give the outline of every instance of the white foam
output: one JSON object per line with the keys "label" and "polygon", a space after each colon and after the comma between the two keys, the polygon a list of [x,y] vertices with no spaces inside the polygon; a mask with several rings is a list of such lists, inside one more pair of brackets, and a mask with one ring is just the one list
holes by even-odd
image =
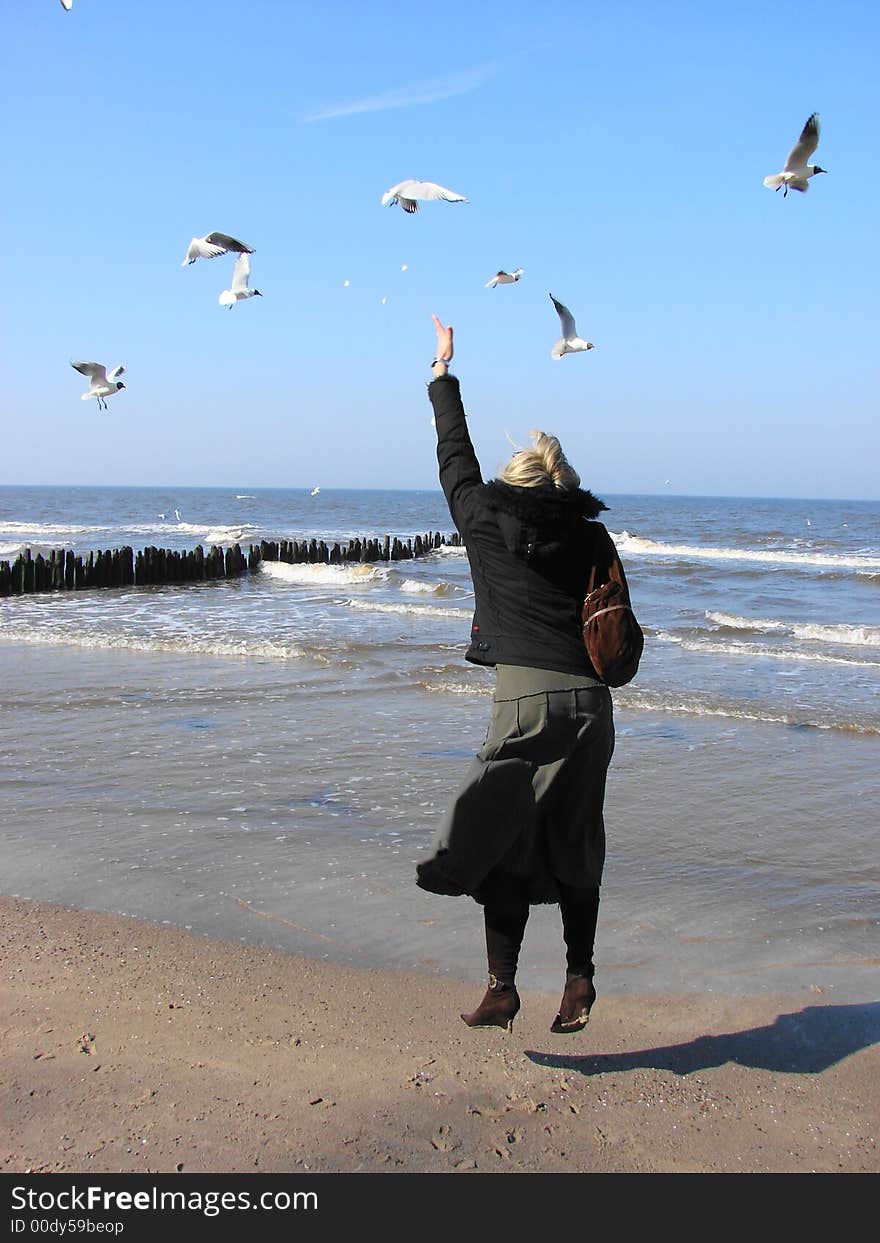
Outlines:
{"label": "white foam", "polygon": [[325,563],[301,563],[293,564],[275,561],[261,561],[260,572],[281,581],[298,584],[338,586],[342,585],[378,583],[384,582],[388,574],[388,566],[371,563],[359,563],[340,565],[332,565]]}
{"label": "white foam", "polygon": [[466,549],[464,545],[453,545],[445,544],[433,549],[433,555],[438,556],[449,556],[466,557]]}
{"label": "white foam", "polygon": [[203,535],[203,542],[207,544],[232,544],[239,543],[249,538],[247,532],[257,529],[251,524],[244,524],[240,526],[218,527],[210,529]]}
{"label": "white foam", "polygon": [[774,648],[732,639],[726,642],[681,635],[660,631],[654,637],[660,641],[678,645],[684,650],[698,653],[737,657],[768,658],[785,661],[807,662],[842,665],[880,670],[880,661],[868,661],[855,658],[828,655],[824,653],[794,648],[786,649]]}
{"label": "white foam", "polygon": [[91,634],[82,630],[74,631],[44,627],[37,629],[7,626],[0,635],[0,643],[22,643],[34,646],[62,646],[98,650],[110,649],[157,653],[269,659],[284,661],[303,659],[313,659],[325,664],[331,663],[329,658],[316,651],[310,651],[292,644],[276,643],[250,639],[232,640],[211,640],[201,636],[170,638],[151,636],[117,635],[106,633]]}
{"label": "white foam", "polygon": [[619,533],[609,531],[620,553],[635,555],[685,558],[690,560],[735,561],[793,566],[807,566],[842,569],[880,570],[880,557],[868,555],[848,555],[813,552],[795,552],[784,550],[734,548],[660,542],[624,531]]}
{"label": "white foam", "polygon": [[705,617],[714,624],[725,628],[766,633],[780,633],[804,640],[846,645],[867,646],[880,646],[880,627],[854,624],[831,624],[797,623],[768,619],[755,619],[708,610]]}
{"label": "white foam", "polygon": [[240,499],[256,499],[255,494],[236,494],[235,499],[239,500]]}
{"label": "white foam", "polygon": [[818,720],[812,720],[789,713],[757,709],[745,709],[729,705],[708,703],[686,699],[674,700],[665,695],[656,698],[651,693],[625,688],[615,693],[615,701],[620,707],[631,710],[700,716],[716,717],[760,723],[779,724],[873,735],[880,735],[880,725],[871,721],[835,720],[824,717]]}
{"label": "white foam", "polygon": [[464,621],[470,620],[472,611],[458,608],[402,603],[396,603],[350,599],[345,602],[349,607],[366,611],[404,614],[415,616],[453,618]]}
{"label": "white foam", "polygon": [[441,596],[446,596],[454,594],[456,590],[454,585],[444,581],[436,582],[412,579],[405,579],[398,585],[401,592],[409,594],[425,594]]}
{"label": "white foam", "polygon": [[119,529],[128,529],[114,526],[6,521],[0,524],[0,538],[15,538],[26,536],[36,542],[47,543],[70,536],[94,534],[109,532]]}

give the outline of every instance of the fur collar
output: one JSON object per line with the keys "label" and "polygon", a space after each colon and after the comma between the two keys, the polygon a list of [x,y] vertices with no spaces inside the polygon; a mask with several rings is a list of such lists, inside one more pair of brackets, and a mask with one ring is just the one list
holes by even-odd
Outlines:
{"label": "fur collar", "polygon": [[588,490],[579,489],[568,492],[558,489],[551,484],[531,488],[514,486],[497,479],[485,485],[485,498],[488,509],[505,511],[525,523],[542,526],[559,522],[566,525],[581,518],[593,519],[609,507]]}

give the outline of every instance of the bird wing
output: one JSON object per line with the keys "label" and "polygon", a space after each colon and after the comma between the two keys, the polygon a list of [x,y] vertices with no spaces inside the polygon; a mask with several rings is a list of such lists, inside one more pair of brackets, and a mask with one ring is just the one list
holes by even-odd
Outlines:
{"label": "bird wing", "polygon": [[496,275],[491,278],[485,285],[484,287],[488,288],[497,286],[499,282],[500,278],[506,275],[503,271],[499,271]]}
{"label": "bird wing", "polygon": [[250,272],[250,265],[247,253],[243,253],[238,254],[235,264],[231,286],[231,293],[245,292],[248,287],[248,279]]}
{"label": "bird wing", "polygon": [[114,381],[118,379],[118,377],[125,373],[126,368],[122,365],[118,365],[107,374],[107,379],[110,381]]}
{"label": "bird wing", "polygon": [[214,258],[226,253],[222,246],[211,245],[206,238],[199,238],[193,237],[190,243],[184,260],[181,266],[186,266],[193,263],[199,258]]}
{"label": "bird wing", "polygon": [[819,113],[813,113],[805,124],[797,142],[788,155],[785,166],[784,171],[794,171],[804,167],[817,148],[819,140]]}
{"label": "bird wing", "polygon": [[83,375],[89,378],[92,384],[107,384],[107,375],[105,366],[94,362],[75,361],[71,361],[71,366]]}
{"label": "bird wing", "polygon": [[402,184],[399,188],[408,198],[426,200],[439,200],[451,202],[467,201],[465,197],[435,183],[420,181],[411,181]]}
{"label": "bird wing", "polygon": [[572,338],[578,336],[574,319],[569,309],[556,300],[551,293],[550,296],[559,317],[563,336],[563,340]]}
{"label": "bird wing", "polygon": [[219,253],[226,251],[232,251],[242,253],[254,253],[253,249],[244,243],[228,235],[218,232],[211,232],[204,239],[209,246],[222,248]]}

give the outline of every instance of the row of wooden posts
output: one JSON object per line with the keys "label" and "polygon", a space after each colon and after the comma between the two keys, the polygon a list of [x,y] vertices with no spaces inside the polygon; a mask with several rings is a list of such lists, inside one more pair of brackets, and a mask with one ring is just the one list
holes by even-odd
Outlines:
{"label": "row of wooden posts", "polygon": [[262,561],[339,564],[350,562],[400,561],[421,557],[444,545],[460,546],[461,539],[457,532],[445,537],[436,531],[402,541],[396,537],[361,539],[330,543],[324,539],[265,541],[250,546],[246,555],[238,543],[226,548],[214,545],[206,552],[200,544],[194,550],[169,550],[150,546],[135,554],[131,547],[93,551],[81,556],[69,550],[54,550],[46,556],[26,549],[12,562],[0,560],[0,597],[54,590],[70,590],[192,582],[229,578],[257,570]]}

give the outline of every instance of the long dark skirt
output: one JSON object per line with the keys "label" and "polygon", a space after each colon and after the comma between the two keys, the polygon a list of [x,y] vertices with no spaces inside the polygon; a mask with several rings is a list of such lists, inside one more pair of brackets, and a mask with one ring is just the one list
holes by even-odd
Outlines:
{"label": "long dark skirt", "polygon": [[417,885],[431,892],[454,895],[468,894],[484,903],[503,873],[523,881],[531,903],[551,903],[560,901],[558,882],[581,889],[600,885],[605,855],[603,808],[607,769],[615,746],[611,696],[606,686],[596,684],[565,690],[553,690],[494,701],[487,736],[470,769],[441,830],[434,856],[417,867]]}

